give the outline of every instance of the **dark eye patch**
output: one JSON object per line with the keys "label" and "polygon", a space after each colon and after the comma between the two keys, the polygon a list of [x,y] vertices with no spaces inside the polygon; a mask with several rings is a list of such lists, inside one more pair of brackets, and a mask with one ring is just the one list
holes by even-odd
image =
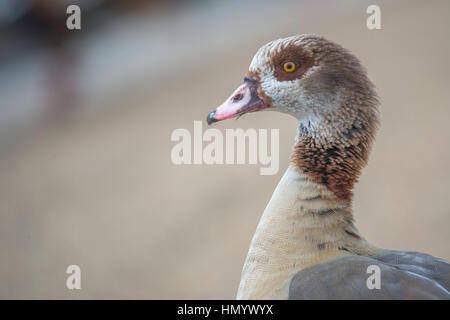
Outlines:
{"label": "dark eye patch", "polygon": [[[278,52],[272,56],[272,62],[274,66],[274,75],[278,81],[288,81],[298,79],[300,79],[308,69],[315,65],[314,59],[300,47],[296,45],[288,45]],[[288,62],[290,61],[296,64],[296,69],[292,72],[286,72],[283,67],[284,63]]]}

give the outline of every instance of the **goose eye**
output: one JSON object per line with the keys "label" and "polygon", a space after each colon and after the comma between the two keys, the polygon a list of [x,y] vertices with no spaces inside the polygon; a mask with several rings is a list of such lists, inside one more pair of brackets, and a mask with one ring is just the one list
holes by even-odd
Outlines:
{"label": "goose eye", "polygon": [[283,65],[283,67],[284,71],[289,72],[293,72],[296,68],[296,64],[294,62],[288,61],[290,62],[285,62]]}

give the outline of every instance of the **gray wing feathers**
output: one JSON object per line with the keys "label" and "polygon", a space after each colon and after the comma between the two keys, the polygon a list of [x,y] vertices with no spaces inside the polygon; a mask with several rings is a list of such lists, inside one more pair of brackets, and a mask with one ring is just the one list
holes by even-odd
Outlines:
{"label": "gray wing feathers", "polygon": [[[353,255],[342,256],[298,272],[291,281],[289,292],[289,299],[426,299],[450,299],[450,263],[426,254],[388,250],[384,250],[378,254],[370,257]],[[370,265],[377,265],[380,269],[381,289],[368,289],[366,280],[372,275],[366,271]]]}
{"label": "gray wing feathers", "polygon": [[435,281],[445,288],[448,291],[450,291],[450,264],[446,261],[427,254],[420,253],[389,250],[384,250],[373,258],[388,264],[396,266],[402,270],[409,271],[428,278]]}

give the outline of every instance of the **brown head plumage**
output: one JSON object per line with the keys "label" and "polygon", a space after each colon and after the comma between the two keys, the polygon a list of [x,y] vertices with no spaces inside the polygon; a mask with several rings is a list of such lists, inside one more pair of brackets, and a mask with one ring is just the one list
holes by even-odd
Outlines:
{"label": "brown head plumage", "polygon": [[290,114],[299,120],[298,131],[291,162],[311,179],[324,185],[334,193],[337,198],[348,201],[352,199],[352,189],[367,161],[378,123],[378,102],[374,87],[368,78],[364,69],[357,58],[341,46],[322,37],[313,35],[299,35],[273,41],[260,48],[253,59],[243,85],[237,89],[226,103],[208,115],[208,123],[264,109],[278,111]]}

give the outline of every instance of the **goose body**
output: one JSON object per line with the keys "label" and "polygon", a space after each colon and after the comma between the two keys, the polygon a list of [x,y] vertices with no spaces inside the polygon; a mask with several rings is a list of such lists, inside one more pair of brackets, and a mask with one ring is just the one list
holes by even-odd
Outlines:
{"label": "goose body", "polygon": [[[353,187],[367,161],[378,123],[378,100],[373,86],[356,57],[337,44],[315,35],[299,35],[273,41],[259,49],[252,61],[243,83],[223,104],[207,116],[208,124],[247,113],[262,110],[272,110],[287,113],[298,119],[298,128],[290,163],[261,217],[246,258],[236,299],[450,299],[450,263],[423,253],[383,250],[368,243],[355,227],[352,212]],[[369,272],[374,266],[379,271],[380,286],[374,289],[368,285]]]}

